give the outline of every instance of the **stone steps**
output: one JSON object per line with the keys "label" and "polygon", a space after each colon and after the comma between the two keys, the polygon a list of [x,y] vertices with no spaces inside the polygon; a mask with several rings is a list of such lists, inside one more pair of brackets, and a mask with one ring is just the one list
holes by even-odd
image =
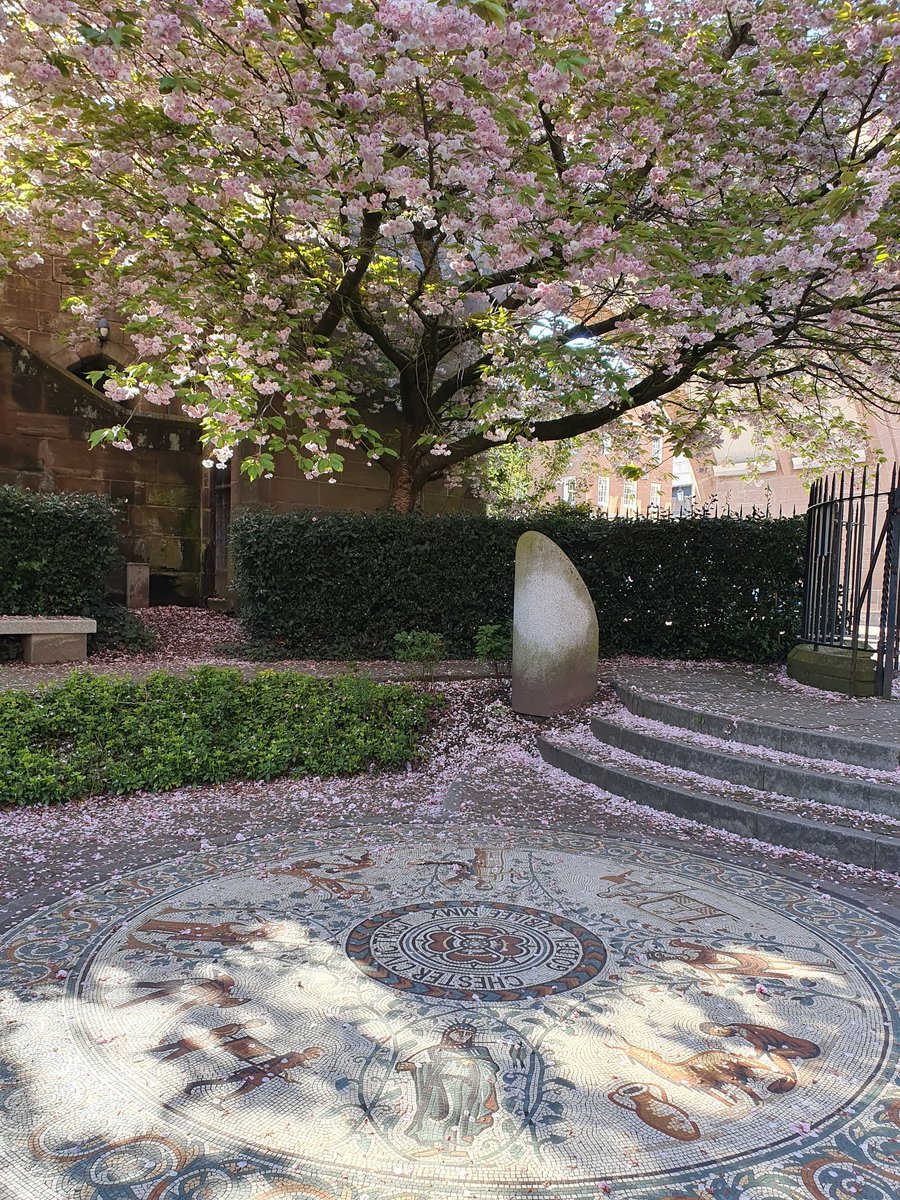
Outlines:
{"label": "stone steps", "polygon": [[854,735],[850,736],[826,729],[798,727],[690,706],[655,696],[651,692],[623,682],[613,681],[613,687],[621,703],[635,715],[711,736],[826,761],[830,760],[885,771],[895,771],[900,763],[900,740],[890,741]]}
{"label": "stone steps", "polygon": [[597,718],[590,725],[598,741],[645,759],[720,780],[725,780],[758,791],[775,792],[785,796],[900,818],[900,786],[873,782],[821,769],[814,758],[801,766],[771,760],[749,753],[737,753],[702,745],[679,738],[648,733],[609,718]]}
{"label": "stone steps", "polygon": [[770,794],[707,777],[685,781],[674,776],[672,768],[596,744],[587,746],[570,745],[542,736],[538,738],[538,749],[545,761],[575,777],[630,801],[764,842],[878,870],[900,873],[900,837],[888,832],[876,815],[858,814],[858,820],[851,821],[846,814],[829,812],[826,806],[810,803],[805,814],[791,809],[801,806],[785,797],[783,804]]}

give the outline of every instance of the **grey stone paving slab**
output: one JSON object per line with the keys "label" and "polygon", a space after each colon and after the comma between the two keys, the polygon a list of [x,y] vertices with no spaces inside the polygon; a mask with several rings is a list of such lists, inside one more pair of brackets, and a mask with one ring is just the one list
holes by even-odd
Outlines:
{"label": "grey stone paving slab", "polygon": [[[638,714],[712,734],[813,757],[829,758],[890,770],[900,764],[900,702],[838,697],[789,685],[772,669],[740,665],[622,663],[609,666],[609,675],[620,689],[631,689],[637,702],[623,696],[627,705]],[[686,708],[699,715],[684,717]]]}

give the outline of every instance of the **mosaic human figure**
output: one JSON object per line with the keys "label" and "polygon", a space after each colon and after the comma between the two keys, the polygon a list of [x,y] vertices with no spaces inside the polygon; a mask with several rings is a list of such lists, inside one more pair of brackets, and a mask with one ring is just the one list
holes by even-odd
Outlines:
{"label": "mosaic human figure", "polygon": [[772,1027],[741,1022],[734,1022],[727,1025],[707,1023],[700,1026],[703,1032],[715,1037],[740,1037],[752,1046],[762,1063],[769,1065],[779,1076],[767,1084],[767,1090],[772,1093],[781,1094],[789,1092],[796,1086],[797,1078],[796,1070],[791,1060],[808,1060],[818,1057],[822,1051],[817,1044],[806,1039],[795,1037]]}
{"label": "mosaic human figure", "polygon": [[370,894],[368,886],[360,882],[352,881],[348,882],[339,876],[359,874],[374,865],[374,860],[367,850],[358,858],[339,864],[327,864],[315,859],[297,861],[286,866],[274,868],[269,874],[298,878],[307,884],[309,892],[319,894],[325,897],[344,900],[353,898],[360,899],[368,899]]}
{"label": "mosaic human figure", "polygon": [[456,1153],[473,1143],[476,1137],[490,1127],[499,1108],[495,1082],[499,1068],[486,1047],[475,1045],[475,1027],[457,1024],[445,1030],[438,1045],[426,1048],[422,1061],[407,1060],[398,1063],[395,1070],[412,1074],[415,1090],[415,1114],[405,1133],[421,1146],[425,1154]]}
{"label": "mosaic human figure", "polygon": [[196,1051],[208,1050],[211,1043],[220,1045],[238,1058],[247,1059],[256,1058],[263,1054],[274,1054],[273,1050],[246,1033],[246,1029],[264,1022],[251,1020],[246,1022],[232,1022],[169,1041],[162,1040],[157,1046],[151,1048],[151,1053],[159,1055],[160,1061],[174,1061]]}
{"label": "mosaic human figure", "polygon": [[471,860],[452,859],[430,860],[423,860],[413,865],[420,866],[432,866],[438,868],[437,879],[441,884],[456,886],[471,882],[477,888],[481,890],[492,887],[495,883],[503,881],[507,875],[503,851],[476,847]]}
{"label": "mosaic human figure", "polygon": [[212,1088],[224,1085],[231,1085],[231,1089],[224,1098],[231,1099],[244,1095],[250,1094],[276,1078],[291,1082],[298,1082],[289,1074],[294,1070],[308,1067],[323,1053],[319,1046],[312,1046],[298,1052],[274,1056],[241,1068],[224,1077],[195,1080],[185,1086],[184,1094],[190,1096],[200,1088]]}
{"label": "mosaic human figure", "polygon": [[699,1126],[682,1108],[670,1101],[668,1095],[659,1085],[628,1083],[620,1085],[608,1094],[608,1099],[618,1107],[632,1112],[645,1124],[668,1137],[684,1142],[699,1140],[701,1133]]}
{"label": "mosaic human figure", "polygon": [[244,946],[269,938],[270,932],[266,925],[247,930],[239,928],[235,922],[226,922],[218,924],[192,922],[188,919],[170,920],[153,918],[144,922],[125,939],[124,947],[134,949],[159,949],[154,942],[145,941],[136,935],[144,933],[163,935],[164,942],[172,939],[180,941],[216,943],[226,947]]}
{"label": "mosaic human figure", "polygon": [[249,998],[231,994],[236,985],[235,979],[226,974],[220,974],[211,979],[180,979],[161,981],[138,982],[135,986],[146,993],[116,1006],[122,1009],[150,1001],[181,995],[185,997],[183,1003],[173,1010],[172,1016],[198,1007],[207,1006],[223,1009],[242,1005],[249,1002]]}

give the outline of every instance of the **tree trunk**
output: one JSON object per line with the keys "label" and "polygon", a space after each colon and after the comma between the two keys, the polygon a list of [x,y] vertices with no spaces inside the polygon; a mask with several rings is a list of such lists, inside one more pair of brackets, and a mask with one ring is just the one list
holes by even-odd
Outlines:
{"label": "tree trunk", "polygon": [[423,481],[417,471],[418,457],[414,444],[416,436],[404,430],[398,455],[391,470],[390,477],[389,506],[393,511],[406,514],[413,512],[417,506],[422,493]]}

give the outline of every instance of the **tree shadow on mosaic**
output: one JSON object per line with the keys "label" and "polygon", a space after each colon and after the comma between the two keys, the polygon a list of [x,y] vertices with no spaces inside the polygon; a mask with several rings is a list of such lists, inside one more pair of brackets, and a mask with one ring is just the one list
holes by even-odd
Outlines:
{"label": "tree shadow on mosaic", "polygon": [[760,873],[629,839],[515,830],[478,834],[383,828],[348,843],[346,831],[258,839],[121,875],[45,910],[0,937],[0,1196],[14,1200],[240,1200],[308,1194],[327,1200],[424,1200],[458,1194],[477,1200],[595,1200],[609,1189],[628,1200],[889,1200],[897,1194],[900,1094],[894,1086],[898,930],[872,912]]}
{"label": "tree shadow on mosaic", "polygon": [[[865,1182],[867,1200],[890,1200],[900,1179],[891,1166],[891,1121],[895,1148],[900,1108],[885,1108],[884,1156],[861,1157],[834,1127],[857,1082],[851,1065],[823,1073],[819,1043],[754,1020],[760,977],[742,977],[722,988],[670,959],[671,979],[658,985],[676,1004],[677,1017],[661,1030],[636,978],[607,979],[593,991],[531,1001],[504,1015],[484,1004],[439,1006],[399,995],[363,977],[334,945],[285,926],[261,951],[258,944],[226,947],[217,957],[184,964],[178,979],[122,969],[114,980],[116,1003],[108,1007],[67,991],[55,997],[3,994],[5,1029],[0,1095],[3,1131],[14,1151],[0,1172],[14,1196],[37,1164],[66,1194],[89,1200],[206,1200],[227,1184],[245,1186],[247,1196],[430,1196],[445,1183],[516,1197],[538,1186],[595,1196],[598,1181],[646,1183],[648,1196],[679,1200],[698,1177],[715,1200],[757,1195],[745,1187],[766,1185],[765,1200],[796,1194],[765,1166],[779,1146],[796,1152],[800,1194],[838,1200],[840,1183]],[[322,968],[286,1001],[275,983],[301,940]],[[260,982],[255,997],[245,996],[236,982],[252,972]],[[834,981],[825,967],[806,983],[825,989]],[[731,1017],[727,1023],[708,1021],[711,1000]],[[770,960],[768,983],[779,996],[778,960]],[[295,1050],[287,1047],[282,1031],[303,1029]],[[818,1024],[816,1037],[832,1041],[840,1029]],[[804,1033],[816,1021],[797,1000]],[[848,997],[842,1011],[849,1021],[860,1001]]]}

